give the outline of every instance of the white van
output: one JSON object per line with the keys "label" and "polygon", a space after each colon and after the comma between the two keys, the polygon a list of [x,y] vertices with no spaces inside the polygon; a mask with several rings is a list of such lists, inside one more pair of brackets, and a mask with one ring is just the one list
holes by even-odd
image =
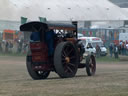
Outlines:
{"label": "white van", "polygon": [[99,55],[104,56],[108,55],[107,54],[107,50],[105,46],[103,44],[103,40],[102,42],[101,38],[97,37],[81,37],[77,38],[80,39],[83,43],[85,47],[85,51],[90,52],[95,54],[96,52],[96,45],[98,44],[99,45],[101,50],[101,54]]}
{"label": "white van", "polygon": [[119,33],[119,41],[125,41],[123,42],[128,41],[128,33]]}
{"label": "white van", "polygon": [[80,33],[77,34],[79,39],[79,37],[84,37],[84,35]]}

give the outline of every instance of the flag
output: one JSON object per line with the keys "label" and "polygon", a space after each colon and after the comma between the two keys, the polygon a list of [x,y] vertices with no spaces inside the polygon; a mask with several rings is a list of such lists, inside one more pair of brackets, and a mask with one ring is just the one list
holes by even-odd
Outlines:
{"label": "flag", "polygon": [[96,32],[94,30],[93,35],[94,36],[96,36]]}
{"label": "flag", "polygon": [[27,18],[25,17],[21,17],[21,24],[25,24],[27,22]]}
{"label": "flag", "polygon": [[46,23],[47,21],[48,20],[44,17],[39,17],[39,20],[42,22]]}
{"label": "flag", "polygon": [[86,33],[86,31],[81,32],[85,35]]}
{"label": "flag", "polygon": [[92,36],[92,32],[90,30],[90,36]]}

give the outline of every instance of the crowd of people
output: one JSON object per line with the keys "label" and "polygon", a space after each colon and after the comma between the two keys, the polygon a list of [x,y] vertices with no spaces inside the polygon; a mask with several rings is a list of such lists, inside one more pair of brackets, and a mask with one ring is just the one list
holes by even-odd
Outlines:
{"label": "crowd of people", "polygon": [[5,53],[26,53],[28,49],[28,42],[22,41],[24,40],[12,40],[14,41],[10,40],[4,40],[0,41],[0,52]]}
{"label": "crowd of people", "polygon": [[110,56],[112,57],[114,53],[114,57],[117,58],[118,58],[118,55],[128,55],[128,42],[126,42],[120,41],[119,44],[113,44],[111,43],[109,47]]}

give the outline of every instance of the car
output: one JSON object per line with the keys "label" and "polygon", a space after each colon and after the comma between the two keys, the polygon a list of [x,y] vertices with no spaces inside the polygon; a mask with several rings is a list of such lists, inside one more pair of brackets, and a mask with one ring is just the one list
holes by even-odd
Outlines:
{"label": "car", "polygon": [[[89,52],[90,53],[96,54],[96,45],[98,45],[99,46],[101,50],[100,55],[102,56],[106,56],[107,54],[107,49],[103,44],[103,40],[102,42],[101,38],[97,37],[79,37],[80,41],[81,39],[85,47],[85,51]],[[90,45],[90,47],[87,46]]]}
{"label": "car", "polygon": [[81,33],[78,33],[78,39],[79,37],[83,37],[85,36]]}

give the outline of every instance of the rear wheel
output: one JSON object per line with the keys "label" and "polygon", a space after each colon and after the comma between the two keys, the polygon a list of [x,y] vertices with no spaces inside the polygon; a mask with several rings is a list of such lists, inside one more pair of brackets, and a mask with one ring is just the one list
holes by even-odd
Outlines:
{"label": "rear wheel", "polygon": [[87,56],[86,59],[86,71],[88,76],[90,76],[95,75],[96,69],[96,61],[94,56],[92,54],[91,56]]}
{"label": "rear wheel", "polygon": [[51,71],[37,71],[33,70],[32,57],[33,56],[27,56],[26,60],[27,58],[26,62],[27,60],[26,64],[29,75],[35,80],[45,79],[49,76],[50,72]]}
{"label": "rear wheel", "polygon": [[75,47],[72,43],[68,42],[60,42],[62,43],[58,44],[55,50],[54,59],[54,63],[55,69],[59,76],[62,78],[74,77],[77,71],[78,65],[78,56],[77,51]]}

